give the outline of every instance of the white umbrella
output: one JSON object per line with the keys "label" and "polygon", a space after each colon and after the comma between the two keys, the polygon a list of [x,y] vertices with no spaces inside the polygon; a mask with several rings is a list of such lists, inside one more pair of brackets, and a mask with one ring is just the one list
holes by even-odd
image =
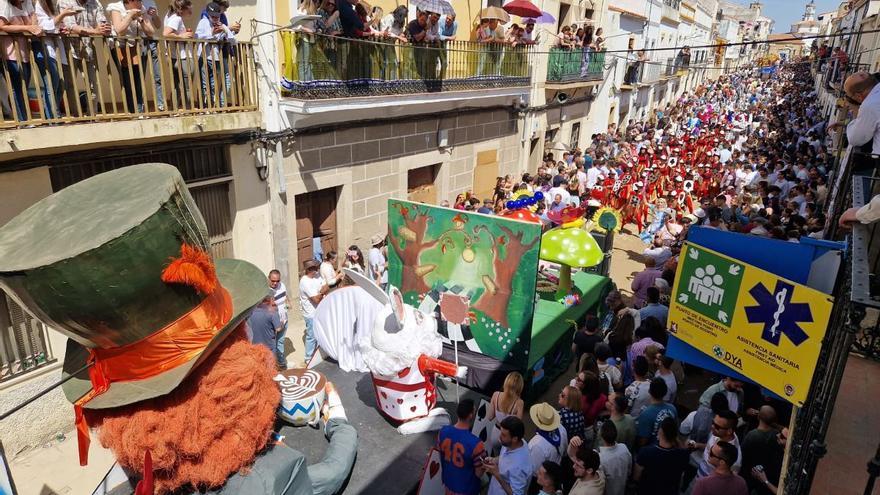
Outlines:
{"label": "white umbrella", "polygon": [[446,0],[411,0],[410,4],[422,11],[436,13],[442,15],[455,15],[454,7]]}

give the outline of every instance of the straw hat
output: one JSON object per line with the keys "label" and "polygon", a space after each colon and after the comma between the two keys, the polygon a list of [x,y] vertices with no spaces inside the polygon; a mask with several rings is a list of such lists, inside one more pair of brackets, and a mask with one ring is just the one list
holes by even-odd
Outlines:
{"label": "straw hat", "polygon": [[376,234],[371,237],[371,245],[374,246],[381,244],[384,240],[385,236],[381,234]]}
{"label": "straw hat", "polygon": [[560,426],[560,418],[559,413],[549,404],[545,402],[531,406],[530,411],[529,411],[531,419],[538,429],[545,431],[554,431]]}

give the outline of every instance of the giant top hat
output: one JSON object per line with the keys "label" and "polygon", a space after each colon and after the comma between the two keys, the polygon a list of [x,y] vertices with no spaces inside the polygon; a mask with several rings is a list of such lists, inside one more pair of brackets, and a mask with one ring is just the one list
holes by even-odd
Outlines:
{"label": "giant top hat", "polygon": [[235,260],[211,260],[206,225],[176,168],[163,164],[147,164],[123,168],[82,181],[39,201],[0,228],[0,286],[39,319],[69,337],[63,367],[65,396],[76,406],[82,461],[88,445],[88,428],[83,419],[81,408],[110,408],[164,395],[179,385],[269,292],[265,275],[251,263]]}

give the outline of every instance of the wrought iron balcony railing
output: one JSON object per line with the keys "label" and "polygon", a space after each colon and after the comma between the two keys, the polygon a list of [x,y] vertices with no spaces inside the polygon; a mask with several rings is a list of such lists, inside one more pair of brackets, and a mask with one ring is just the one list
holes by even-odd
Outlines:
{"label": "wrought iron balcony railing", "polygon": [[567,49],[555,47],[550,49],[548,60],[547,82],[556,82],[565,83],[583,81],[599,81],[604,78],[605,68],[605,51],[586,51],[579,49]]}
{"label": "wrought iron balcony railing", "polygon": [[3,69],[0,81],[1,128],[133,119],[141,118],[257,110],[257,88],[252,44],[244,42],[233,43],[199,39],[181,40],[66,35],[42,36],[0,35],[0,45],[7,47],[0,52]]}
{"label": "wrought iron balcony railing", "polygon": [[286,96],[303,99],[335,98],[349,96],[367,96],[526,86],[530,85],[530,71],[533,55],[533,46],[459,41],[443,41],[423,43],[411,43],[388,39],[379,41],[282,31],[284,59],[282,88]]}

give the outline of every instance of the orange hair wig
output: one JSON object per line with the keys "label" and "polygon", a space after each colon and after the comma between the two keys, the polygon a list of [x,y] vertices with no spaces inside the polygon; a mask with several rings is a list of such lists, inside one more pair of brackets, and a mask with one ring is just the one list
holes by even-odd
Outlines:
{"label": "orange hair wig", "polygon": [[153,464],[155,489],[160,495],[186,486],[199,491],[222,486],[230,476],[249,467],[256,456],[269,442],[281,391],[273,380],[275,373],[275,359],[266,347],[249,343],[243,323],[225,339],[209,358],[173,391],[165,396],[111,409],[88,409],[84,411],[89,424],[97,428],[100,443],[113,451],[120,465],[136,472],[142,472],[145,449],[150,448]]}

